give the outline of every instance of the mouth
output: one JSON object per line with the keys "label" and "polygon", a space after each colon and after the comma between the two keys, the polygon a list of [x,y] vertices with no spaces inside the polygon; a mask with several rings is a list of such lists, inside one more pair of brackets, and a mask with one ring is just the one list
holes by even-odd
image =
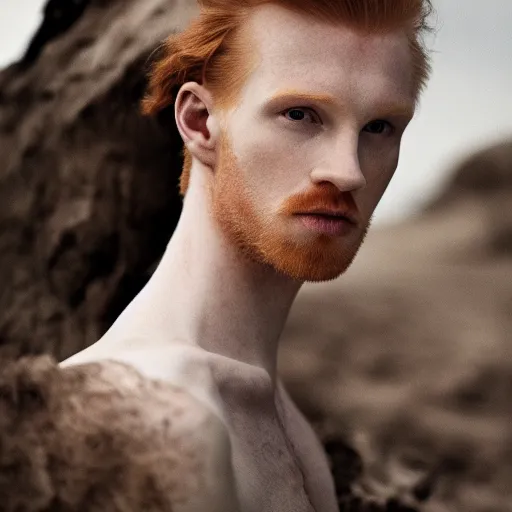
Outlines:
{"label": "mouth", "polygon": [[331,236],[341,236],[349,234],[357,225],[357,221],[355,220],[354,216],[347,212],[327,210],[314,210],[307,212],[302,212],[295,215],[297,216],[305,227],[319,234]]}
{"label": "mouth", "polygon": [[346,209],[332,209],[318,208],[303,212],[298,212],[297,215],[304,216],[315,216],[329,220],[343,220],[357,226],[357,220],[354,214]]}

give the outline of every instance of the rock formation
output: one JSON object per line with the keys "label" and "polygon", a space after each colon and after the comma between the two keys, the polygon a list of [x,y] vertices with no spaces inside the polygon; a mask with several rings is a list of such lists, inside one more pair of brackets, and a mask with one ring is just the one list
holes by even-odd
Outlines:
{"label": "rock formation", "polygon": [[469,156],[459,167],[445,191],[432,204],[428,210],[434,210],[452,206],[462,200],[472,201],[477,205],[482,205],[487,216],[487,235],[485,239],[488,254],[496,256],[512,256],[512,215],[505,214],[512,211],[512,140],[507,140]]}
{"label": "rock formation", "polygon": [[14,64],[0,73],[0,278],[3,286],[0,296],[0,339],[8,340],[23,353],[50,351],[58,358],[63,358],[95,341],[144,284],[158,261],[173,230],[181,209],[177,186],[181,163],[181,142],[171,118],[157,120],[142,118],[137,107],[145,89],[145,75],[151,55],[166,36],[179,29],[197,11],[194,0],[92,0],[71,6],[69,0],[50,0],[45,11],[46,16],[22,63]]}
{"label": "rock formation", "polygon": [[23,66],[30,66],[39,56],[47,44],[71,28],[74,23],[79,20],[85,9],[89,3],[89,0],[73,0],[69,1],[57,0],[49,0],[44,8],[44,15],[43,22],[32,39],[20,63]]}

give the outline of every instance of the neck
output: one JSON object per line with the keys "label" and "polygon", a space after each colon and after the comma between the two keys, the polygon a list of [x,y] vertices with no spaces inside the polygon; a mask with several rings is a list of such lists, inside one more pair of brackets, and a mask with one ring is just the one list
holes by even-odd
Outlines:
{"label": "neck", "polygon": [[163,333],[167,343],[187,343],[236,360],[264,368],[275,381],[278,343],[291,306],[302,283],[277,273],[274,269],[246,258],[237,247],[224,237],[208,210],[209,198],[207,185],[191,181],[180,220],[160,264],[146,287],[132,304],[127,312],[128,317],[144,318],[144,332]]}

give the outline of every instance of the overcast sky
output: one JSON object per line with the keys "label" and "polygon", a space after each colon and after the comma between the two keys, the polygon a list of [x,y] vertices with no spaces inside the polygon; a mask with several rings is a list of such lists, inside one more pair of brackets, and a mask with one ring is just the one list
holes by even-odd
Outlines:
{"label": "overcast sky", "polygon": [[[437,11],[437,34],[427,42],[433,50],[433,75],[422,101],[419,112],[407,130],[403,143],[399,168],[376,213],[376,220],[381,223],[400,219],[426,201],[441,188],[449,177],[449,171],[467,153],[512,135],[512,0],[433,0]],[[45,0],[0,0],[0,68],[19,57],[38,25]]]}

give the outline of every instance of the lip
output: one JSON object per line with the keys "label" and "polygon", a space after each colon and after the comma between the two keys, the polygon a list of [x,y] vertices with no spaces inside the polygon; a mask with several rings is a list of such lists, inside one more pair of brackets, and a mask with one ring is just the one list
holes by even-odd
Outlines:
{"label": "lip", "polygon": [[332,209],[319,208],[297,213],[299,215],[311,215],[316,216],[331,217],[336,219],[340,218],[352,224],[357,225],[357,221],[355,215],[350,211],[346,209]]}
{"label": "lip", "polygon": [[356,226],[356,222],[351,218],[345,215],[329,213],[306,213],[296,214],[305,227],[319,234],[331,236],[343,236],[349,234]]}

